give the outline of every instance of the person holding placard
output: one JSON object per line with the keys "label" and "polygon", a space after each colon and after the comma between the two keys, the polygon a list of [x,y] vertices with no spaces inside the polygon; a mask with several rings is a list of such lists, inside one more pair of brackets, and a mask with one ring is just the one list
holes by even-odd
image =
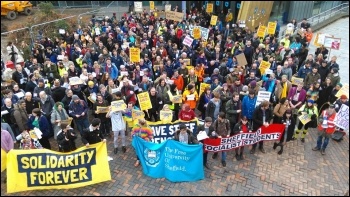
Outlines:
{"label": "person holding placard", "polygon": [[69,117],[65,109],[64,108],[64,104],[60,102],[56,102],[53,109],[51,114],[51,118],[50,120],[53,126],[54,132],[54,137],[55,141],[57,139],[58,131],[61,130],[61,121],[68,120]]}
{"label": "person holding placard", "polygon": [[[107,111],[108,113],[108,108],[110,105],[106,99],[99,93],[96,96],[96,102],[94,103],[92,108],[93,112],[92,114],[94,114],[95,118],[99,118],[101,121],[101,129],[100,127],[101,133],[105,136],[111,137],[110,136],[110,118],[109,120],[106,116]],[[101,108],[103,109],[100,109]]]}
{"label": "person holding placard", "polygon": [[69,105],[69,115],[71,115],[75,121],[76,126],[77,124],[77,129],[78,129],[81,135],[83,135],[83,129],[87,128],[89,127],[88,116],[88,110],[89,110],[88,106],[85,101],[80,99],[77,95],[73,95],[72,98],[72,99]]}
{"label": "person holding placard", "polygon": [[300,119],[297,129],[294,134],[293,139],[298,139],[300,133],[303,127],[304,127],[304,131],[302,133],[301,138],[301,142],[305,143],[305,135],[307,134],[308,130],[309,127],[313,126],[315,120],[316,122],[317,120],[318,114],[318,110],[316,106],[314,106],[314,101],[310,99],[308,99],[306,104],[303,105],[298,111],[298,115],[302,115],[303,113],[308,115],[310,119],[310,121],[305,124],[304,125]]}
{"label": "person holding placard", "polygon": [[25,95],[25,94],[24,90],[19,88],[18,84],[14,84],[16,85],[13,85],[13,89],[12,90],[14,95],[15,95],[20,99],[22,99]]}
{"label": "person holding placard", "polygon": [[29,130],[36,128],[40,130],[42,134],[41,139],[39,139],[39,141],[43,148],[50,149],[51,149],[51,145],[49,141],[50,132],[50,128],[49,127],[51,126],[48,121],[48,119],[44,116],[39,108],[35,108],[32,112],[32,116],[29,118],[27,123]]}
{"label": "person holding placard", "polygon": [[194,110],[196,106],[198,99],[198,95],[194,88],[195,87],[191,84],[190,84],[187,86],[187,90],[184,91],[182,98],[184,104],[188,104],[190,108],[190,109]]}

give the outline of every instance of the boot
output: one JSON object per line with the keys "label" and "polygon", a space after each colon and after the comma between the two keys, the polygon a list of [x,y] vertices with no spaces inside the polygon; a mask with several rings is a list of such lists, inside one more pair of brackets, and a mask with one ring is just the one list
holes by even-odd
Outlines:
{"label": "boot", "polygon": [[257,148],[253,147],[250,152],[250,154],[254,154],[256,149]]}
{"label": "boot", "polygon": [[303,142],[304,144],[305,140],[305,135],[307,134],[308,130],[304,130],[301,136],[301,142]]}
{"label": "boot", "polygon": [[281,155],[283,152],[283,146],[284,145],[280,144],[281,148],[279,152],[278,150],[278,155]]}
{"label": "boot", "polygon": [[299,135],[299,133],[302,131],[298,129],[294,132],[296,133],[293,135],[293,139],[298,139]]}
{"label": "boot", "polygon": [[237,161],[240,161],[240,157],[239,154],[236,153],[235,157]]}
{"label": "boot", "polygon": [[218,153],[214,153],[212,157],[212,159],[216,159],[218,157]]}
{"label": "boot", "polygon": [[274,151],[277,147],[279,145],[275,142],[273,146]]}
{"label": "boot", "polygon": [[240,160],[244,160],[243,156],[243,152],[242,154],[241,152],[239,156]]}

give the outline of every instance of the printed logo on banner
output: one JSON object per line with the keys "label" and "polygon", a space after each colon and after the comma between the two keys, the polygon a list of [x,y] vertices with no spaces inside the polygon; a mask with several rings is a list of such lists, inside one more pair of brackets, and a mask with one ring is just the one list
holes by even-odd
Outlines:
{"label": "printed logo on banner", "polygon": [[220,5],[220,1],[216,1],[216,6],[219,6]]}
{"label": "printed logo on banner", "polygon": [[160,159],[160,151],[154,151],[147,148],[145,148],[144,153],[145,160],[147,165],[153,167],[157,167],[159,163]]}
{"label": "printed logo on banner", "polygon": [[225,2],[225,7],[229,7],[229,2]]}

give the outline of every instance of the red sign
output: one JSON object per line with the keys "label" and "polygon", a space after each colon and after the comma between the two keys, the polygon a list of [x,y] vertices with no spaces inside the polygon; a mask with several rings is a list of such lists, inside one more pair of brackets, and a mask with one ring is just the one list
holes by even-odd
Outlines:
{"label": "red sign", "polygon": [[340,46],[340,42],[339,42],[336,40],[334,40],[331,45],[331,49],[334,49],[339,50]]}

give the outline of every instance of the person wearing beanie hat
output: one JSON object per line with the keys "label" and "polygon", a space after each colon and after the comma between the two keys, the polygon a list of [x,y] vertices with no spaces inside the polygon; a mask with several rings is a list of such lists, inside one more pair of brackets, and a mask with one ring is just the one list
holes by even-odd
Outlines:
{"label": "person wearing beanie hat", "polygon": [[194,110],[196,107],[197,102],[198,100],[198,96],[197,92],[194,87],[194,85],[190,84],[187,87],[187,88],[183,93],[182,99],[184,104],[188,104],[190,108],[190,109]]}
{"label": "person wearing beanie hat", "polygon": [[174,135],[174,140],[185,144],[197,144],[199,143],[197,139],[193,134],[194,133],[190,131],[184,123],[183,123],[179,125],[179,130],[176,131]]}
{"label": "person wearing beanie hat", "polygon": [[280,143],[274,143],[273,147],[274,151],[279,145],[281,147],[277,154],[281,155],[283,153],[283,149],[286,142],[291,141],[293,138],[294,131],[296,124],[296,122],[292,115],[292,111],[291,109],[287,109],[284,114],[282,120],[282,122],[285,126],[285,131],[279,142]]}
{"label": "person wearing beanie hat", "polygon": [[300,120],[296,131],[293,137],[293,139],[298,139],[299,135],[299,134],[302,130],[303,126],[304,128],[304,129],[301,135],[301,142],[305,143],[305,135],[307,134],[309,126],[310,127],[315,128],[317,125],[314,124],[316,120],[317,123],[318,114],[318,110],[316,106],[314,104],[314,100],[310,99],[298,110],[298,115],[302,115],[307,114],[311,121],[310,121],[305,124],[301,121]]}
{"label": "person wearing beanie hat", "polygon": [[106,140],[102,134],[100,130],[100,128],[101,120],[98,118],[94,118],[91,122],[90,126],[84,130],[82,137],[82,141],[85,146],[88,147],[89,147],[90,144],[95,144],[101,142],[101,141],[106,142]]}
{"label": "person wearing beanie hat", "polygon": [[81,135],[82,137],[84,132],[83,129],[89,127],[88,116],[88,112],[89,108],[86,102],[85,101],[80,99],[77,95],[73,95],[72,98],[72,99],[69,105],[69,109],[68,111],[70,116],[73,117],[75,123]]}

